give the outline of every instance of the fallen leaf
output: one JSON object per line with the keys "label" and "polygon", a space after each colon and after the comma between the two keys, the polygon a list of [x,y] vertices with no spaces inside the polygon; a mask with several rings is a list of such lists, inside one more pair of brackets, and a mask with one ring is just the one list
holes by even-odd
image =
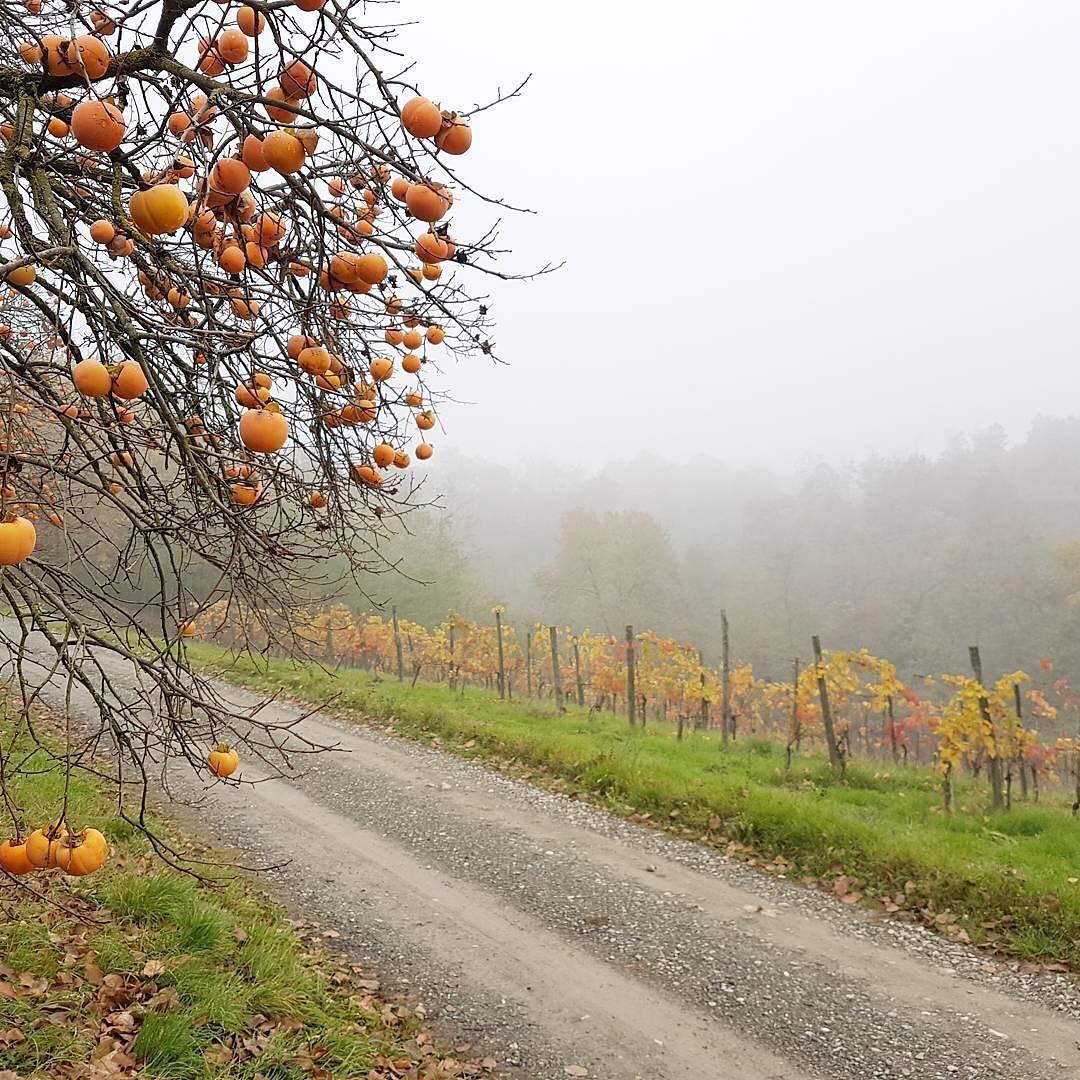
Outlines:
{"label": "fallen leaf", "polygon": [[211,1064],[222,1065],[226,1065],[230,1063],[234,1056],[234,1051],[229,1047],[223,1044],[219,1044],[205,1050],[202,1055],[204,1060]]}

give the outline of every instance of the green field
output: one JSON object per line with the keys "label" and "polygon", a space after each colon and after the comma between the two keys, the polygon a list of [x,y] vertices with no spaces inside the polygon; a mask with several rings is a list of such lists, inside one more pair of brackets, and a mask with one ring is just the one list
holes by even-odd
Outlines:
{"label": "green field", "polygon": [[1045,795],[1040,804],[1017,803],[1011,812],[991,814],[983,787],[962,781],[957,785],[955,814],[942,814],[938,780],[932,770],[853,762],[844,780],[837,782],[822,756],[797,756],[787,771],[782,748],[763,740],[741,740],[724,750],[715,735],[689,733],[681,744],[668,724],[631,732],[623,718],[604,715],[593,719],[573,708],[560,717],[547,703],[500,702],[495,695],[471,688],[462,694],[440,685],[410,685],[360,671],[327,672],[316,666],[234,657],[202,642],[191,647],[192,660],[204,667],[226,669],[231,680],[262,690],[283,690],[300,701],[317,703],[335,696],[334,711],[393,725],[402,736],[437,738],[456,753],[517,762],[565,782],[562,789],[626,815],[650,815],[650,820],[712,843],[739,842],[765,859],[782,858],[793,865],[789,874],[831,881],[840,873],[864,883],[851,887],[867,898],[897,905],[922,921],[952,929],[952,916],[973,941],[990,940],[1004,950],[1023,957],[1060,960],[1080,969],[1080,823],[1071,818],[1063,795]]}
{"label": "green field", "polygon": [[[20,878],[34,893],[0,876],[0,1034],[0,1070],[35,1080],[73,1075],[103,1052],[101,1038],[114,1039],[115,1055],[92,1075],[106,1075],[106,1066],[140,1066],[139,1076],[164,1080],[304,1080],[317,1065],[339,1080],[367,1078],[381,1055],[411,1059],[407,1042],[416,1026],[378,1013],[383,1003],[369,1002],[361,975],[315,963],[283,916],[221,870],[213,888],[150,857],[144,837],[114,815],[113,794],[100,783],[73,776],[68,819],[74,829],[93,824],[108,836],[112,855],[103,870],[77,880],[50,869]],[[13,794],[31,822],[42,823],[55,816],[62,797],[62,775],[39,771],[13,781]],[[48,765],[40,751],[24,765],[31,772]],[[6,747],[11,733],[0,725]]]}

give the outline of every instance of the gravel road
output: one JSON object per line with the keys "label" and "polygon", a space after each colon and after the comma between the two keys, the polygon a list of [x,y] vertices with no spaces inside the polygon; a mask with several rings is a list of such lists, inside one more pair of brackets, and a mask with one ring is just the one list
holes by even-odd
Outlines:
{"label": "gravel road", "polygon": [[[339,932],[335,944],[378,970],[386,985],[416,994],[443,1028],[495,1058],[508,1075],[547,1080],[586,1076],[606,1080],[886,1080],[1080,1080],[1080,991],[1067,976],[1031,972],[759,872],[712,851],[630,824],[598,810],[442,753],[322,714],[303,721],[305,736],[341,749],[309,760],[304,776],[284,781],[241,769],[241,784],[217,784],[190,808],[216,839],[243,852],[244,861],[278,866],[263,877],[293,912]],[[298,715],[288,705],[268,707],[283,719]],[[256,696],[230,688],[234,701],[255,703]],[[45,695],[60,704],[62,686]]]}

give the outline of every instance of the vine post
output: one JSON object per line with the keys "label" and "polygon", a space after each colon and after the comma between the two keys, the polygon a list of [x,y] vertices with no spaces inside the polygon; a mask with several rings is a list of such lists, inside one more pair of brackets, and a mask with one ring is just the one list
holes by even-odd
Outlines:
{"label": "vine post", "polygon": [[500,605],[496,605],[492,610],[495,618],[496,628],[498,663],[497,680],[499,699],[506,699],[506,683],[504,649],[501,615],[505,609]]}
{"label": "vine post", "polygon": [[701,693],[699,705],[699,717],[696,725],[699,730],[706,730],[709,725],[709,701],[706,695],[706,678],[703,653],[699,649],[698,654],[698,664],[700,669],[699,678]]}
{"label": "vine post", "polygon": [[582,675],[580,651],[580,640],[576,635],[572,638],[575,666],[575,673],[576,693],[577,703],[579,707],[584,707],[585,701],[584,687]]}
{"label": "vine post", "polygon": [[553,681],[553,691],[557,709],[562,713],[565,709],[564,696],[560,673],[558,650],[558,634],[556,626],[552,625],[549,628],[551,655],[551,661]]}
{"label": "vine post", "polygon": [[894,701],[893,697],[890,693],[886,698],[886,706],[889,728],[889,736],[890,740],[892,757],[894,764],[899,764],[899,748],[895,723]]}
{"label": "vine post", "polygon": [[831,710],[819,636],[813,635],[812,641],[822,718],[830,763],[833,769],[843,774],[845,770],[845,760],[843,751],[836,737]]}
{"label": "vine post", "polygon": [[625,629],[626,647],[626,677],[627,709],[629,727],[636,727],[636,703],[635,668],[634,630],[632,625],[628,624]]}
{"label": "vine post", "polygon": [[798,686],[800,674],[800,661],[797,656],[794,661],[792,692],[792,711],[789,735],[786,747],[786,763],[785,767],[788,771],[792,765],[793,752],[799,749],[801,741],[801,725],[798,707]]}
{"label": "vine post", "polygon": [[983,680],[983,675],[980,652],[978,645],[971,645],[968,651],[973,672],[980,689],[979,698],[979,710],[990,741],[990,751],[988,759],[988,771],[991,788],[992,806],[994,810],[1002,810],[1006,808],[1002,764],[999,752],[998,733],[991,714]]}
{"label": "vine post", "polygon": [[397,614],[396,606],[392,606],[392,620],[396,657],[396,668],[398,681],[402,683],[404,670],[403,659],[403,650]]}
{"label": "vine post", "polygon": [[449,620],[448,637],[448,684],[453,689],[456,684],[456,678],[454,664],[455,636],[455,622],[456,618],[452,613]]}
{"label": "vine post", "polygon": [[721,666],[722,684],[722,743],[726,744],[729,738],[734,738],[735,734],[734,719],[731,711],[730,690],[730,653],[729,628],[726,611],[721,610],[722,662]]}
{"label": "vine post", "polygon": [[[1022,754],[1018,753],[1015,760],[1018,770],[1022,799],[1027,800],[1029,793],[1028,778],[1026,764]],[[1019,682],[1015,682],[1013,686],[1015,711],[1018,727],[1022,728],[1023,721],[1021,692]],[[1010,776],[1012,771],[1013,761],[1010,761]]]}

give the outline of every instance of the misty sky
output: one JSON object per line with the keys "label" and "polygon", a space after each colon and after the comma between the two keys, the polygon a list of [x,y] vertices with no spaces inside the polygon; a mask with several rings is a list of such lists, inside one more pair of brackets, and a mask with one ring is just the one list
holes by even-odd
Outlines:
{"label": "misty sky", "polygon": [[999,422],[1019,438],[1036,415],[1080,413],[1078,206],[1080,163],[1076,125],[1080,4],[1045,0],[1030,4],[967,0],[889,4],[850,0],[642,3],[552,0],[542,5],[456,0],[443,4],[404,3],[400,12],[423,20],[401,43],[421,60],[415,76],[430,96],[468,106],[531,71],[535,75],[523,98],[476,117],[467,175],[488,190],[537,209],[537,217],[510,216],[503,226],[518,270],[565,258],[567,266],[545,281],[497,286],[498,345],[509,369],[475,357],[451,369],[453,391],[471,406],[443,407],[443,444],[491,459],[549,457],[595,464],[654,449],[677,464],[696,454],[775,465],[943,447],[950,434]]}

